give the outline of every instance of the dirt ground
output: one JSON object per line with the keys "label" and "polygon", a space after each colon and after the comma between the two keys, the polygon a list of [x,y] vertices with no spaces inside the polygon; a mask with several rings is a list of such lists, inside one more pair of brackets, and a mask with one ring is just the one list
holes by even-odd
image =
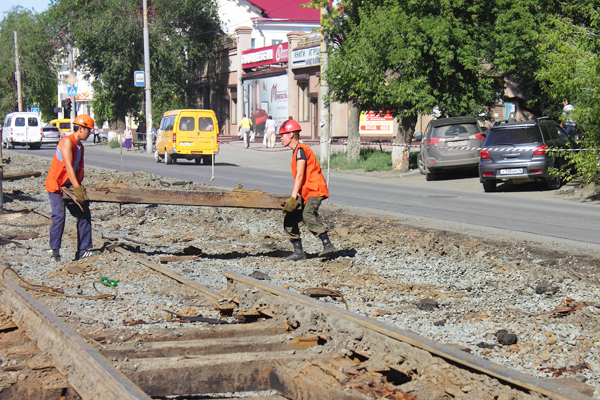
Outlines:
{"label": "dirt ground", "polygon": [[[169,268],[208,287],[224,291],[225,281],[220,273],[229,270],[260,277],[280,286],[290,285],[296,288],[323,287],[341,291],[351,310],[443,343],[461,346],[472,353],[527,374],[548,379],[571,378],[571,383],[587,394],[600,399],[600,306],[599,255],[573,245],[537,242],[525,237],[505,238],[484,230],[460,229],[432,221],[392,218],[374,212],[324,205],[321,214],[329,228],[332,241],[341,251],[338,257],[323,260],[317,256],[322,245],[303,228],[303,237],[308,259],[299,263],[282,260],[292,249],[282,229],[281,211],[172,206],[92,204],[94,234],[118,239],[156,264],[164,255],[183,255],[192,246],[201,252],[195,260],[164,264]],[[81,265],[68,260],[74,252],[74,235],[66,233],[63,246],[64,262],[59,265],[49,264],[48,221],[41,216],[30,212],[17,201],[10,201],[4,206],[12,217],[0,218],[0,243],[4,265],[16,269],[25,279],[63,287],[69,293],[87,292],[90,281],[106,276],[119,281],[119,300],[107,303],[40,296],[41,300],[65,319],[85,337],[104,336],[103,332],[121,332],[114,340],[128,336],[132,330],[169,329],[174,326],[163,309],[193,315],[218,316],[205,298],[194,295],[129,259],[107,252]],[[140,172],[132,174],[86,168],[86,184],[92,186],[101,184],[201,190],[203,186],[160,177]],[[48,198],[43,189],[44,174],[40,177],[4,183],[4,193],[49,214]],[[18,156],[4,169],[7,173],[26,169],[47,171],[48,161],[34,157]],[[23,370],[0,372],[0,389],[5,389],[17,382]],[[24,365],[13,353],[0,353],[0,365]],[[22,338],[11,339],[12,331],[2,331],[0,340],[12,340],[17,348]],[[138,319],[154,325],[128,325]],[[325,300],[342,306],[335,299]]]}

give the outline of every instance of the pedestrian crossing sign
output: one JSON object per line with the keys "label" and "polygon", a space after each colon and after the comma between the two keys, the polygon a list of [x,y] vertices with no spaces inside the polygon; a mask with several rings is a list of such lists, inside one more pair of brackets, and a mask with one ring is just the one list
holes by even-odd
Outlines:
{"label": "pedestrian crossing sign", "polygon": [[75,86],[69,86],[68,89],[68,96],[77,96],[77,87]]}

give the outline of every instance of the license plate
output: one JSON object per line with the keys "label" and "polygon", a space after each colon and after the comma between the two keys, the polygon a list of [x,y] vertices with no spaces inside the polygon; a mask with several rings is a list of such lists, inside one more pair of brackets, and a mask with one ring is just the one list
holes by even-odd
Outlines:
{"label": "license plate", "polygon": [[177,145],[182,146],[193,146],[193,143],[191,142],[181,142]]}
{"label": "license plate", "polygon": [[450,147],[460,147],[469,145],[467,140],[462,140],[464,141],[454,141],[446,142],[447,146]]}
{"label": "license plate", "polygon": [[55,138],[59,137],[57,133],[47,133],[46,132],[45,137],[50,138]]}
{"label": "license plate", "polygon": [[524,170],[523,168],[514,168],[512,169],[501,169],[500,172],[501,175],[510,175],[519,174],[523,174]]}

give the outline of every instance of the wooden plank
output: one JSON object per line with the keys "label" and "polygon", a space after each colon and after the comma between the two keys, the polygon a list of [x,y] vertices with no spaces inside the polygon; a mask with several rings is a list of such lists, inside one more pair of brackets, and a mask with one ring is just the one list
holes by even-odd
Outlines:
{"label": "wooden plank", "polygon": [[6,181],[13,181],[27,178],[32,177],[37,177],[41,176],[42,173],[39,171],[21,171],[23,172],[15,173],[4,173],[3,176],[3,180]]}
{"label": "wooden plank", "polygon": [[516,386],[539,393],[557,400],[589,400],[589,397],[553,383],[508,368],[452,347],[431,340],[410,331],[400,329],[377,320],[368,318],[356,313],[342,309],[300,294],[295,293],[267,282],[257,280],[235,272],[227,271],[222,274],[228,279],[228,286],[233,281],[237,281],[277,295],[289,298],[304,305],[318,308],[325,312],[332,314],[389,337],[406,343],[429,352],[435,355],[457,363],[462,366],[467,367],[488,375],[510,383]]}
{"label": "wooden plank", "polygon": [[308,371],[304,369],[300,370],[283,366],[277,366],[270,372],[270,384],[272,389],[276,390],[287,398],[297,400],[368,400],[373,399],[373,396],[365,395],[355,391],[345,391],[336,378],[322,372]]}
{"label": "wooden plank", "polygon": [[157,204],[226,207],[269,209],[281,209],[280,204],[290,196],[282,195],[268,193],[256,190],[252,191],[240,189],[236,189],[229,191],[187,191],[155,189],[107,187],[86,187],[86,191],[90,201],[97,202],[110,202],[144,204]]}
{"label": "wooden plank", "polygon": [[36,345],[40,350],[49,352],[52,356],[53,364],[62,374],[66,376],[69,383],[83,399],[124,400],[150,400],[150,398],[114,367],[70,327],[45,306],[36,300],[10,279],[4,279],[0,303],[5,311],[18,326],[24,329],[26,334]]}
{"label": "wooden plank", "polygon": [[298,350],[304,350],[317,345],[317,337],[291,340],[282,340],[282,335],[277,336],[265,336],[222,339],[187,340],[154,342],[143,342],[110,346],[105,350],[100,350],[101,354],[108,359],[118,358],[122,360],[127,358],[131,360],[145,358],[199,356],[225,354],[249,352],[268,352]]}
{"label": "wooden plank", "polygon": [[271,370],[276,366],[299,360],[310,359],[323,356],[313,356],[306,354],[291,354],[287,352],[253,353],[238,353],[223,355],[213,355],[188,358],[162,358],[140,359],[116,363],[124,374],[151,396],[156,397],[160,396],[236,392],[258,391],[271,389],[269,375]]}

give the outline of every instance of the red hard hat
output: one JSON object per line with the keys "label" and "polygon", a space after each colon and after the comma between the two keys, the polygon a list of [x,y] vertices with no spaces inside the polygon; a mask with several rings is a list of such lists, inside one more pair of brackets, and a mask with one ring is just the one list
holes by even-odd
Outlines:
{"label": "red hard hat", "polygon": [[281,135],[287,133],[294,132],[298,131],[299,132],[302,130],[299,124],[299,123],[294,120],[285,120],[287,121],[283,122],[280,128],[278,135]]}
{"label": "red hard hat", "polygon": [[94,129],[94,125],[95,123],[94,119],[90,116],[86,114],[80,114],[74,119],[73,124],[76,125],[82,126],[90,129]]}

